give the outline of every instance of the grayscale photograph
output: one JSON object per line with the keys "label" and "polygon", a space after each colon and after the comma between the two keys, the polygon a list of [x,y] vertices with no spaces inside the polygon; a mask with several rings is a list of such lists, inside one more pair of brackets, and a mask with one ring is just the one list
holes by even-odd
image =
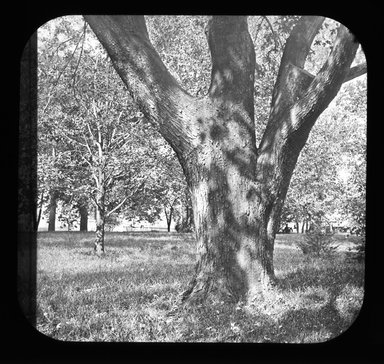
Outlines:
{"label": "grayscale photograph", "polygon": [[36,330],[48,337],[65,342],[278,343],[318,343],[330,341],[347,331],[358,317],[364,299],[366,214],[367,72],[365,54],[353,30],[335,20],[324,16],[265,15],[255,16],[151,15],[73,15],[54,18],[37,29],[37,141],[35,226],[36,236]]}

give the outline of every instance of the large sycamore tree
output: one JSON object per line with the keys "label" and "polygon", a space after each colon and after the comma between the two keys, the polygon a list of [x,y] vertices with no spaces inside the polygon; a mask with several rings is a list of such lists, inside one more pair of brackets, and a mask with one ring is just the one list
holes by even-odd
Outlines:
{"label": "large sycamore tree", "polygon": [[184,300],[192,301],[210,298],[231,299],[252,298],[272,287],[275,280],[273,262],[274,242],[284,201],[298,157],[317,119],[337,94],[343,83],[365,72],[366,64],[350,67],[358,48],[357,40],[344,25],[339,26],[336,39],[328,58],[317,74],[313,75],[303,69],[314,39],[324,21],[324,17],[304,16],[299,19],[286,41],[272,96],[268,121],[260,143],[256,146],[254,107],[257,102],[254,98],[255,48],[248,30],[247,16],[214,16],[209,20],[206,31],[212,66],[211,81],[207,95],[193,96],[183,89],[165,66],[150,40],[144,16],[84,16],[86,20],[108,53],[116,70],[146,117],[153,123],[175,151],[182,167],[191,193],[198,255],[195,274],[183,295]]}

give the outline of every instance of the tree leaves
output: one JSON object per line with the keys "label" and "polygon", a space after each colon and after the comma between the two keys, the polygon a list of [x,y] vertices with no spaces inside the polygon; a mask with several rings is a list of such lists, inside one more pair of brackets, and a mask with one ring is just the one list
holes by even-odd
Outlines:
{"label": "tree leaves", "polygon": [[[38,172],[39,178],[39,189],[46,197],[52,189],[60,192],[59,198],[63,201],[61,215],[62,219],[70,218],[73,208],[79,199],[85,198],[94,200],[102,182],[106,192],[105,203],[108,211],[119,211],[127,216],[137,216],[148,219],[158,218],[164,204],[185,189],[184,177],[174,153],[152,126],[146,122],[111,65],[110,61],[90,30],[85,31],[84,23],[80,17],[62,17],[45,24],[39,31],[39,118],[38,122],[39,156]],[[101,181],[99,173],[104,174]]]}

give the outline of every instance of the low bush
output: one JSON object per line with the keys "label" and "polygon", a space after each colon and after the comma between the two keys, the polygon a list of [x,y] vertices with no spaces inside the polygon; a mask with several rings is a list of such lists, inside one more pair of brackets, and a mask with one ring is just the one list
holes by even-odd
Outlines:
{"label": "low bush", "polygon": [[330,232],[324,229],[320,226],[316,226],[314,229],[306,233],[303,240],[298,241],[296,244],[301,250],[305,255],[322,256],[326,256],[331,255],[336,252],[338,245],[335,245],[334,234],[333,232]]}

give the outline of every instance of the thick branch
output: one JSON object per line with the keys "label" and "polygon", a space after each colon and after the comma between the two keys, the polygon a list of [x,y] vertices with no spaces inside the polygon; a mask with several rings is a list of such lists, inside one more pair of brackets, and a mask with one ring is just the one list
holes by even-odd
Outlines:
{"label": "thick branch", "polygon": [[[364,67],[352,68],[350,71],[350,66],[355,56],[358,46],[353,36],[345,27],[341,25],[338,31],[338,35],[335,41],[333,49],[327,60],[319,72],[315,77],[294,64],[288,64],[285,68],[285,86],[277,86],[279,93],[270,116],[270,118],[260,145],[260,152],[266,151],[272,147],[272,141],[279,135],[285,138],[294,131],[302,130],[301,133],[296,133],[296,138],[301,138],[298,148],[300,149],[317,118],[325,109],[337,94],[343,82],[350,77],[364,71]],[[301,129],[305,125],[306,130]],[[301,63],[305,60],[301,58]]]}
{"label": "thick branch", "polygon": [[[291,88],[297,98],[302,96],[307,89],[307,87],[303,86],[305,83],[308,87],[315,78],[315,76],[303,69],[290,65],[291,69],[287,73],[292,72],[297,74],[291,78],[293,78],[296,80],[296,84],[290,84]],[[358,65],[350,68],[343,81],[344,83],[352,80],[367,73],[367,66],[365,62]],[[289,80],[289,75],[288,78]]]}
{"label": "thick branch", "polygon": [[193,137],[191,137],[190,120],[181,116],[179,112],[190,105],[194,98],[181,88],[175,79],[168,71],[150,41],[143,16],[83,16],[86,20],[106,50],[112,61],[114,67],[127,87],[130,93],[148,120],[158,126],[160,132],[176,151],[182,152],[191,149]]}
{"label": "thick branch", "polygon": [[214,98],[222,98],[229,99],[237,103],[243,103],[246,109],[253,119],[253,93],[254,83],[255,57],[254,46],[248,30],[247,18],[243,16],[214,16],[210,21],[208,25],[208,41],[212,59],[212,74],[209,95]]}
{"label": "thick branch", "polygon": [[337,94],[341,86],[351,72],[357,75],[357,71],[350,71],[350,66],[355,56],[358,46],[353,36],[346,27],[340,25],[337,38],[335,41],[333,49],[327,60],[310,85],[304,96],[293,106],[291,113],[291,117],[296,120],[294,129],[305,123],[313,125],[317,118],[325,109]]}
{"label": "thick branch", "polygon": [[349,69],[349,71],[344,80],[344,82],[347,82],[364,74],[367,73],[367,66],[365,62],[361,64],[360,64]]}
{"label": "thick branch", "polygon": [[291,78],[296,75],[301,76],[297,73],[290,73],[291,67],[293,65],[299,69],[303,69],[307,57],[312,43],[324,20],[324,17],[314,16],[303,16],[295,26],[286,42],[278,74],[274,88],[272,97],[271,110],[272,112],[276,112],[278,108],[284,107],[295,99],[296,95],[291,92],[285,95],[286,88],[288,87],[292,88],[296,80]]}

